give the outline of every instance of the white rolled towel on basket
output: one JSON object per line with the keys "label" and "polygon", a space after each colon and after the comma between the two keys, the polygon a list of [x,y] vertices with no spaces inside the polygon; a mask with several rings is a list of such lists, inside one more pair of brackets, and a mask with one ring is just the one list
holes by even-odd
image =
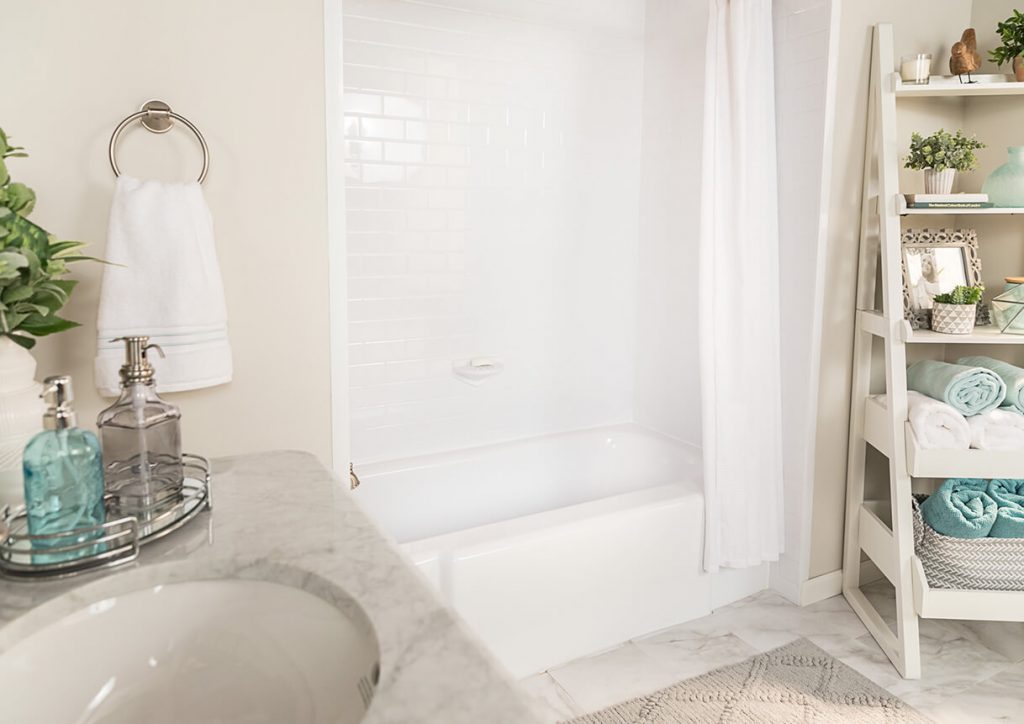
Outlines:
{"label": "white rolled towel on basket", "polygon": [[1024,415],[1012,409],[1003,408],[968,418],[968,423],[971,433],[971,446],[976,449],[989,450],[1024,450]]}
{"label": "white rolled towel on basket", "polygon": [[[928,449],[968,449],[971,445],[971,429],[966,418],[954,408],[946,403],[914,391],[908,391],[909,419],[920,447]],[[887,395],[880,395],[878,399],[885,405],[887,402]]]}

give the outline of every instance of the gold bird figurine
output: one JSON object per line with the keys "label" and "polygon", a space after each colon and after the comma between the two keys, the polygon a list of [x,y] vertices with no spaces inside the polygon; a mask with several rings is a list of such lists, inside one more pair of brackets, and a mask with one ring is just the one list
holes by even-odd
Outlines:
{"label": "gold bird figurine", "polygon": [[952,74],[957,75],[961,83],[965,83],[962,77],[963,73],[968,76],[968,84],[978,82],[971,79],[971,73],[979,69],[981,65],[981,57],[977,49],[976,34],[974,28],[968,28],[963,32],[961,40],[953,45],[951,50],[950,67]]}

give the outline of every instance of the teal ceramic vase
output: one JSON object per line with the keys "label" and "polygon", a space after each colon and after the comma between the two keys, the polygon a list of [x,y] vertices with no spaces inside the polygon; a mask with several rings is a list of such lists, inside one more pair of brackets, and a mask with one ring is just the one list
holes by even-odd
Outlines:
{"label": "teal ceramic vase", "polygon": [[990,202],[997,207],[1024,207],[1024,146],[1008,147],[1009,157],[1008,161],[994,170],[985,181],[982,188],[982,192],[988,194]]}

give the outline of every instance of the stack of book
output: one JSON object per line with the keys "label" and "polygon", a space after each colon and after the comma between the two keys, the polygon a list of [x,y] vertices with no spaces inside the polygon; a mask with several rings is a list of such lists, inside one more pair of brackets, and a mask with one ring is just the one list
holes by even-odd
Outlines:
{"label": "stack of book", "polygon": [[908,208],[958,209],[989,208],[995,206],[990,202],[987,194],[979,193],[957,193],[953,194],[905,194]]}

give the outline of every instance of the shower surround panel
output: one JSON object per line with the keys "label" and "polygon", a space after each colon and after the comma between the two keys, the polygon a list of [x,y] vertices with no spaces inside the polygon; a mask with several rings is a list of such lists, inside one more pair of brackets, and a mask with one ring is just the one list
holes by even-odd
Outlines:
{"label": "shower surround panel", "polygon": [[[627,421],[633,419],[639,211],[644,12],[643,2],[498,2],[494,0],[454,0],[430,5],[400,0],[348,0],[343,3],[347,234],[348,242],[352,448],[356,462],[419,454],[550,432]],[[455,377],[452,366],[480,357],[500,360],[505,370],[475,386]]]}

